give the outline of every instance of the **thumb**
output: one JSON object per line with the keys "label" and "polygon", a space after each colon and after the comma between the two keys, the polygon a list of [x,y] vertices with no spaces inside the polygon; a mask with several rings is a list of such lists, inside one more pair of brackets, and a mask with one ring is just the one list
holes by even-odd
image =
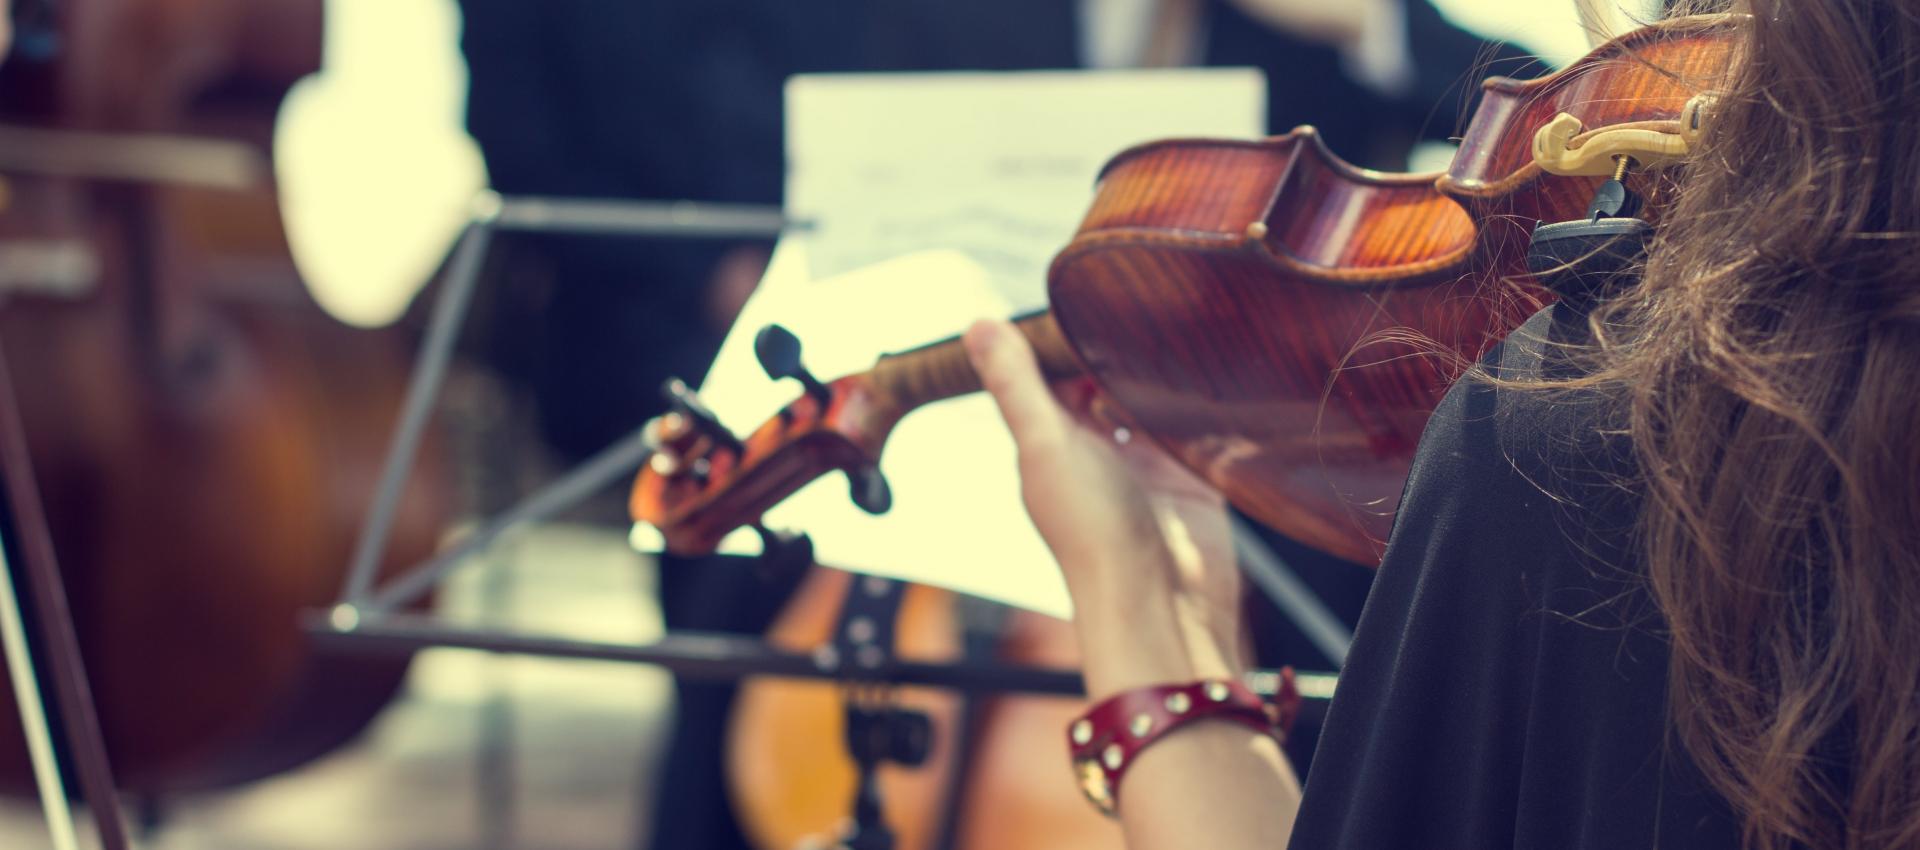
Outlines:
{"label": "thumb", "polygon": [[1032,349],[1024,337],[1008,322],[996,320],[984,320],[974,324],[962,338],[968,356],[986,391],[993,397],[1021,453],[1044,453],[1058,448],[1066,438],[1070,421],[1041,375]]}

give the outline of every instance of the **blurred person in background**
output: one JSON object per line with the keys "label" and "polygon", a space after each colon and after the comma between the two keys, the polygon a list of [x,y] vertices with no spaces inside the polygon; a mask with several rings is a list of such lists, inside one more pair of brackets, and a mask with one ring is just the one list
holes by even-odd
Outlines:
{"label": "blurred person in background", "polygon": [[[1259,67],[1268,77],[1270,130],[1314,123],[1340,155],[1364,166],[1401,170],[1414,143],[1454,134],[1481,70],[1522,76],[1533,66],[1525,56],[1452,26],[1427,0],[969,0],[702,0],[698,2],[462,0],[471,88],[468,124],[485,157],[495,190],[505,194],[780,204],[783,182],[783,83],[791,74],[851,71],[1020,70],[1198,65]],[[762,273],[771,243],[523,236],[503,245],[495,272],[511,281],[482,312],[482,353],[533,395],[544,439],[563,459],[578,460],[608,445],[663,409],[658,387],[670,375],[695,381],[706,371],[733,316]],[[675,728],[655,804],[653,850],[747,847],[728,807],[720,759],[732,686],[682,682]],[[779,610],[789,589],[736,559],[661,559],[659,599],[669,628],[759,633]],[[1372,572],[1276,538],[1280,552],[1351,623],[1366,596]],[[1256,601],[1263,660],[1326,669],[1332,665],[1282,617]],[[1301,754],[1311,753],[1311,733],[1299,736]]]}
{"label": "blurred person in background", "polygon": [[1423,140],[1445,140],[1454,134],[1483,72],[1529,77],[1539,69],[1530,57],[1506,45],[1491,43],[1450,23],[1428,0],[1053,0],[1037,3],[1020,0],[979,0],[961,5],[934,0],[904,0],[882,25],[889,36],[878,40],[877,64],[896,70],[1107,68],[1195,66],[1259,68],[1268,78],[1268,131],[1278,134],[1301,124],[1314,124],[1342,157],[1365,167],[1402,171],[1413,144]]}

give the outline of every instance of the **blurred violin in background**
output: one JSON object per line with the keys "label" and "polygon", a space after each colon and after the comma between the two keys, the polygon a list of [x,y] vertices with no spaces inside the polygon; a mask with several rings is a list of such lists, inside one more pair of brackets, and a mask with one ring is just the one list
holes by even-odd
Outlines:
{"label": "blurred violin in background", "polygon": [[[275,115],[286,89],[321,62],[321,0],[25,0],[19,49],[0,71],[0,334],[116,778],[128,791],[151,796],[254,779],[316,758],[357,733],[395,693],[407,661],[316,655],[298,625],[297,614],[335,599],[404,387],[410,348],[406,330],[352,330],[321,312],[305,290],[288,254],[267,152]],[[452,505],[437,448],[430,445],[396,526],[388,566],[412,563],[430,554]],[[0,788],[27,791],[27,759],[17,726],[0,723]]]}
{"label": "blurred violin in background", "polygon": [[[1608,179],[1633,179],[1652,216],[1676,178],[1659,168],[1678,158],[1704,119],[1703,81],[1728,61],[1732,32],[1725,17],[1681,18],[1627,34],[1553,76],[1531,81],[1489,79],[1456,158],[1445,174],[1393,175],[1355,169],[1330,152],[1310,128],[1265,141],[1174,140],[1123,151],[1106,166],[1081,230],[1051,266],[1049,312],[1018,321],[1050,379],[1093,379],[1115,423],[1151,437],[1223,492],[1235,506],[1288,536],[1351,561],[1377,564],[1421,431],[1448,387],[1475,359],[1555,296],[1529,277],[1528,246],[1536,223],[1587,219]],[[687,393],[653,426],[660,452],[634,483],[630,505],[634,521],[658,528],[669,552],[710,553],[732,532],[761,527],[763,513],[824,474],[845,472],[855,504],[878,513],[892,502],[879,462],[894,425],[921,406],[981,389],[955,339],[882,359],[872,370],[822,383],[799,366],[797,342],[770,328],[756,347],[770,378],[800,378],[806,392],[750,434],[736,438]],[[830,735],[804,747],[764,729],[838,728],[831,687],[768,683],[742,697],[732,765],[735,798],[762,847],[779,850],[806,836],[827,834],[853,792],[853,772],[788,776],[770,766],[812,770],[838,746]],[[996,819],[1010,819],[1053,847],[1080,835],[1118,845],[1077,800],[1011,791],[1029,787],[1021,761],[985,758],[959,798],[994,814],[968,819],[967,844]],[[893,789],[908,798],[894,827],[906,848],[928,846],[939,811],[928,802],[942,766],[917,777],[897,772]],[[971,746],[991,751],[997,738],[1047,747],[1074,704],[1007,698],[1001,706],[1041,703],[1031,735],[1018,723],[985,724]],[[809,585],[775,631],[776,639],[802,648],[822,642],[835,593]],[[952,602],[909,600],[901,630],[903,652],[952,653],[954,641],[912,637],[953,629]],[[1050,649],[1009,642],[1027,660],[1072,665],[1071,633],[1056,631]]]}

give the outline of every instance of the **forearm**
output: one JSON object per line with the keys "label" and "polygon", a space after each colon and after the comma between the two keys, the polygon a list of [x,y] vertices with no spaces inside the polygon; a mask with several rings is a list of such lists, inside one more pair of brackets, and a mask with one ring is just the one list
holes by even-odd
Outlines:
{"label": "forearm", "polygon": [[[1240,592],[1226,510],[1221,495],[1147,441],[1117,439],[1112,425],[1093,426],[1076,421],[1047,388],[1026,338],[1004,323],[978,323],[966,336],[969,355],[1009,425],[1019,449],[1023,500],[1060,566],[1073,597],[1088,694],[1097,703],[1124,690],[1242,676]],[[1120,779],[1116,803],[1133,850],[1276,848],[1285,846],[1299,802],[1298,784],[1271,736],[1202,718],[1152,741]],[[1092,419],[1084,385],[1075,408]]]}
{"label": "forearm", "polygon": [[[1300,802],[1300,785],[1274,738],[1233,723],[1201,720],[1149,746],[1126,771],[1119,797],[1119,810],[1130,850],[1172,850],[1188,848],[1276,850],[1285,846]],[[1096,701],[1124,690],[1199,679],[1237,677],[1246,672],[1231,652],[1215,642],[1213,625],[1196,620],[1196,609],[1159,588],[1095,589],[1075,588],[1089,693]]]}
{"label": "forearm", "polygon": [[1129,850],[1279,850],[1286,847],[1300,805],[1301,787],[1275,739],[1234,723],[1212,721],[1183,729],[1144,751],[1127,773],[1118,806]]}

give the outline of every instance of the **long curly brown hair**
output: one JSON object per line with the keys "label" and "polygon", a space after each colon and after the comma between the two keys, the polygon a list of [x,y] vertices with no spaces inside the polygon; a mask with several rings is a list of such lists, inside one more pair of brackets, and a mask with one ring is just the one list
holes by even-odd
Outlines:
{"label": "long curly brown hair", "polygon": [[1710,127],[1664,217],[1639,283],[1593,314],[1598,371],[1589,378],[1619,392],[1647,496],[1639,525],[1652,593],[1670,632],[1669,712],[1679,742],[1743,819],[1748,847],[1920,847],[1920,0],[1746,0],[1744,34]]}

